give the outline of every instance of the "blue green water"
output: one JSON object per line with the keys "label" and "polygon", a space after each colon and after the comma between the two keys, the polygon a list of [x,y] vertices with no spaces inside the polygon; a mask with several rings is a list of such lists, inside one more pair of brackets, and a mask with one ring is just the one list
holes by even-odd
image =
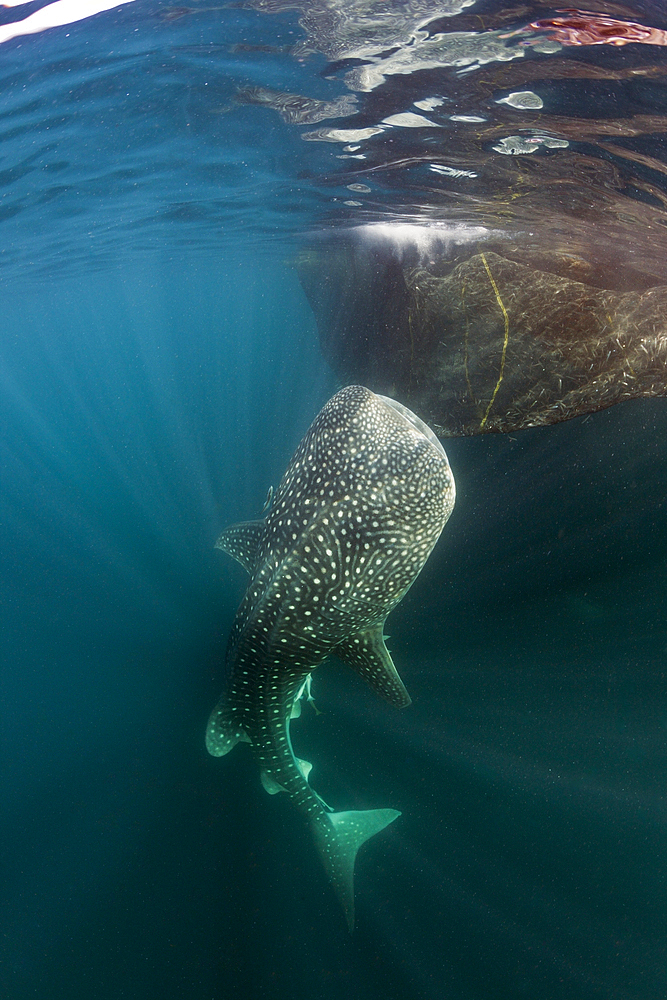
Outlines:
{"label": "blue green water", "polygon": [[[444,442],[457,483],[457,506],[426,569],[388,623],[393,654],[414,703],[397,713],[340,666],[323,666],[314,679],[319,715],[307,712],[292,726],[295,749],[313,761],[317,791],[343,808],[393,807],[404,815],[360,853],[356,877],[357,927],[351,938],[301,819],[282,796],[267,797],[245,746],[220,761],[205,754],[205,722],[224,685],[223,648],[246,579],[241,569],[212,547],[223,526],[257,516],[314,414],[341,383],[320,355],[315,322],[292,266],[304,238],[350,221],[348,164],[330,142],[308,142],[272,109],[234,102],[238,87],[263,86],[331,101],[346,91],[320,51],[300,59],[288,48],[305,35],[296,11],[263,12],[211,4],[176,9],[139,1],[96,18],[0,44],[0,507],[2,578],[2,664],[0,670],[0,995],[11,1000],[259,1000],[359,998],[387,1000],[656,1000],[667,995],[667,766],[667,410],[664,400],[639,400],[546,429]],[[406,176],[401,201],[423,213],[444,197],[459,222],[465,206],[488,222],[482,179],[474,209],[452,181],[437,195]],[[636,241],[652,274],[663,269],[657,208]],[[358,127],[409,105],[395,89],[371,93]],[[398,212],[394,179],[361,208],[366,220]],[[617,70],[647,50],[579,50],[577,56]],[[641,200],[624,193],[630,208],[660,194],[658,130]],[[664,93],[644,91],[643,113],[658,115]],[[410,92],[410,102],[433,91],[433,79],[420,78]],[[397,132],[367,154],[381,166]],[[655,8],[630,12],[659,25]]]}

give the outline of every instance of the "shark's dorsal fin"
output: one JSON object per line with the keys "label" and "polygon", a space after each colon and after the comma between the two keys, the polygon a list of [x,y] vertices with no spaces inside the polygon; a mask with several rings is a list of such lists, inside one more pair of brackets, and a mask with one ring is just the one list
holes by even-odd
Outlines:
{"label": "shark's dorsal fin", "polygon": [[397,707],[407,707],[412,701],[395,667],[384,641],[383,626],[379,625],[371,629],[354,634],[335,647],[334,653],[342,662],[349,666],[365,679],[375,692]]}
{"label": "shark's dorsal fin", "polygon": [[215,544],[215,548],[223,550],[234,558],[252,575],[256,569],[258,548],[265,528],[265,522],[262,520],[243,522],[231,526],[222,533]]}

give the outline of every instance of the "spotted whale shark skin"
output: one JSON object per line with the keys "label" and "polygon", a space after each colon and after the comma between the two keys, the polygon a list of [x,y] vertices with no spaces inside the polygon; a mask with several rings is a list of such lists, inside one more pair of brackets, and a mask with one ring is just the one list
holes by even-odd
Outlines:
{"label": "spotted whale shark skin", "polygon": [[267,792],[284,791],[309,822],[326,871],[341,904],[351,931],[354,925],[353,865],[359,846],[401,814],[394,808],[334,813],[308,784],[310,765],[294,756],[288,728],[313,671],[332,653],[362,676],[379,695],[400,708],[411,702],[386,647],[383,632],[385,619],[414,582],[442,531],[455,503],[455,484],[444,449],[429,427],[403,405],[360,386],[348,386],[333,396],[316,417],[296,451],[273,498],[272,507],[264,520],[239,524],[225,530],[215,545],[236,558],[252,576],[230,632],[226,656],[229,678],[227,689],[209,719],[206,741],[211,755],[225,756],[239,740],[250,743]]}

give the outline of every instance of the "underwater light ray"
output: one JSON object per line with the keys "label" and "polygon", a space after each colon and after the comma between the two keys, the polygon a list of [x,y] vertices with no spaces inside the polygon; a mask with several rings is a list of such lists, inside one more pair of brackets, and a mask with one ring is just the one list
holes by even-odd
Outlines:
{"label": "underwater light ray", "polygon": [[[524,875],[517,884],[517,871],[505,872],[497,865],[480,866],[478,847],[472,844],[464,848],[458,843],[445,841],[439,850],[444,864],[435,864],[431,859],[436,852],[415,846],[418,835],[409,836],[399,830],[392,842],[392,871],[410,871],[409,897],[414,902],[402,913],[392,906],[382,905],[376,885],[364,886],[364,895],[373,901],[373,935],[394,953],[396,965],[409,968],[409,982],[419,984],[421,996],[429,996],[433,975],[431,963],[420,956],[438,954],[440,958],[440,975],[450,978],[456,977],[463,996],[469,995],[470,983],[465,973],[456,971],[461,952],[478,956],[482,940],[499,940],[496,973],[511,980],[511,973],[502,967],[508,955],[527,952],[581,984],[593,982],[584,963],[574,971],[553,940],[541,932],[538,921],[553,918],[553,900],[546,888],[536,893],[533,883]],[[493,896],[499,882],[512,893],[514,905],[512,909]],[[427,929],[419,925],[420,906],[427,899],[433,916]],[[479,869],[479,878],[473,882],[468,872]],[[411,938],[419,941],[419,947],[406,945]],[[469,977],[484,980],[483,971]],[[401,896],[409,895],[404,887]]]}
{"label": "underwater light ray", "polygon": [[[659,788],[636,795],[616,783],[590,779],[517,752],[497,751],[490,734],[461,731],[450,732],[451,727],[426,722],[423,715],[410,726],[392,726],[390,718],[377,715],[370,722],[353,700],[340,698],[333,706],[372,743],[382,741],[385,725],[390,728],[392,745],[403,745],[396,757],[407,764],[401,785],[405,790],[415,772],[428,776],[427,785],[414,784],[411,804],[402,799],[403,816],[385,847],[386,863],[402,886],[393,890],[403,901],[414,900],[402,916],[392,903],[373,899],[373,934],[393,947],[419,983],[422,969],[406,943],[413,932],[420,942],[417,952],[442,955],[441,970],[449,972],[448,959],[469,951],[472,969],[482,942],[497,941],[498,953],[494,974],[512,983],[516,962],[537,957],[575,989],[585,987],[607,992],[625,973],[622,950],[631,944],[624,926],[615,927],[595,905],[587,888],[609,880],[603,894],[615,916],[639,868],[637,864],[622,878],[613,873],[618,845],[603,834],[611,815],[625,816],[634,829],[639,818],[638,841],[645,835],[658,845],[666,813]],[[660,908],[660,887],[646,885],[647,923]],[[611,962],[604,960],[612,936],[624,943]],[[589,841],[592,815],[603,823],[598,843]],[[441,922],[420,920],[420,909],[427,899],[429,914],[441,912]],[[490,827],[475,810],[486,803],[496,822]],[[584,952],[577,961],[569,958],[573,934]],[[361,883],[362,898],[368,908],[375,888]],[[564,827],[570,831],[562,844],[553,832]],[[571,884],[581,878],[584,888],[572,895]],[[505,728],[511,732],[514,721],[509,717]]]}
{"label": "underwater light ray", "polygon": [[[78,540],[81,553],[88,552],[102,564],[114,568],[129,585],[143,591],[149,585],[136,561],[136,554],[130,554],[110,527],[109,484],[114,483],[112,508],[123,495],[129,499],[145,525],[154,531],[159,509],[151,493],[149,477],[139,488],[134,464],[121,458],[118,441],[111,436],[99,411],[92,412],[82,396],[74,374],[59,366],[53,372],[60,402],[67,401],[68,421],[66,426],[49,413],[49,401],[36,395],[31,398],[3,364],[2,369],[2,397],[5,403],[7,424],[15,430],[1,442],[7,464],[15,471],[7,481],[6,493],[18,496],[32,483],[34,488],[39,484],[38,492],[33,494],[26,530],[33,535],[37,532],[45,537],[69,537],[71,545]],[[85,429],[86,447],[74,449],[67,443],[73,414],[77,415],[76,424]],[[167,525],[172,514],[168,509],[164,511],[163,541],[174,541],[173,531]]]}
{"label": "underwater light ray", "polygon": [[[58,339],[47,335],[38,343],[43,369],[38,380],[34,370],[3,359],[0,368],[1,393],[6,433],[0,442],[4,468],[4,494],[15,536],[29,552],[47,548],[52,561],[68,548],[77,555],[69,557],[88,578],[91,595],[106,592],[134,593],[136,602],[161,611],[162,616],[173,620],[192,589],[200,587],[203,569],[198,554],[215,534],[216,513],[210,471],[198,443],[188,428],[175,435],[173,416],[170,422],[146,410],[147,386],[145,372],[119,383],[118,341],[100,346],[96,338],[74,359]],[[160,428],[161,439],[156,443],[152,428]],[[95,364],[88,363],[92,349],[97,349]],[[124,399],[115,398],[122,387]],[[202,507],[201,516],[192,513]]]}

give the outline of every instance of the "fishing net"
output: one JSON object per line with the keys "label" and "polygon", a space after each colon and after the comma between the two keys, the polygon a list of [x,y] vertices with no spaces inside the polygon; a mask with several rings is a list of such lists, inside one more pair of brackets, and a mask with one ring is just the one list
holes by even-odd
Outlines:
{"label": "fishing net", "polygon": [[620,292],[566,276],[587,274],[583,262],[563,254],[537,258],[544,270],[485,249],[460,260],[423,265],[407,262],[380,249],[348,245],[333,251],[304,252],[297,264],[300,278],[317,320],[323,353],[337,374],[346,381],[357,381],[401,400],[431,424],[439,435],[446,437],[510,431],[555,423],[632,398],[667,394],[667,285]]}

